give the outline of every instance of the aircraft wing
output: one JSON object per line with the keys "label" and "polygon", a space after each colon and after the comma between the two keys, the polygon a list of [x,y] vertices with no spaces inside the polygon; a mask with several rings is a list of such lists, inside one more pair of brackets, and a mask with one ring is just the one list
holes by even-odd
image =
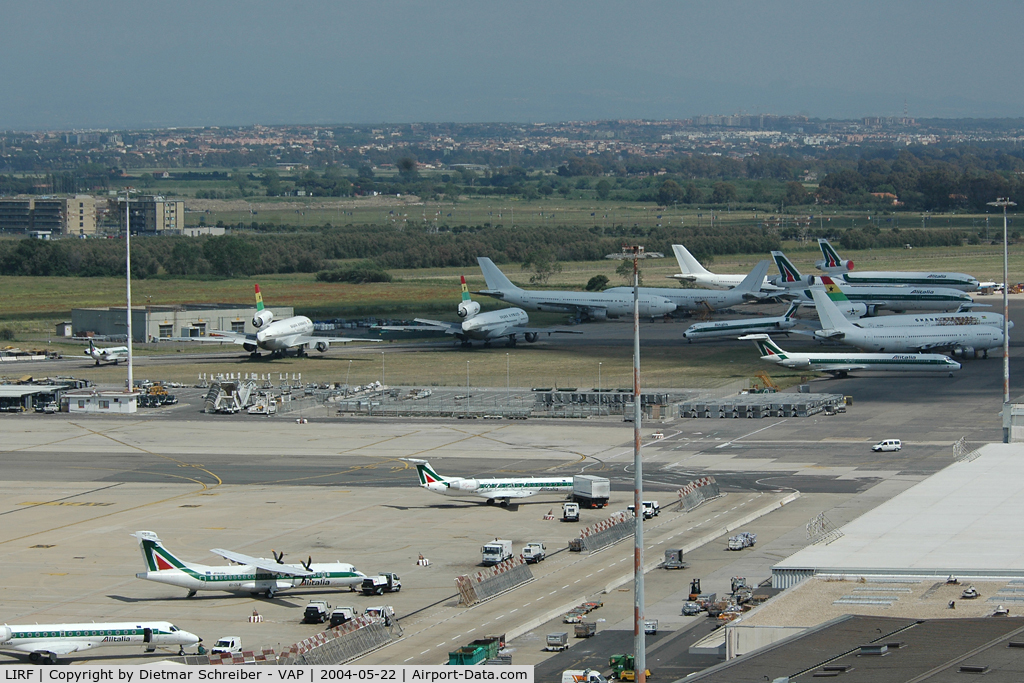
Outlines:
{"label": "aircraft wing", "polygon": [[555,333],[576,334],[583,334],[582,331],[551,328],[538,328],[518,327],[514,327],[506,328],[502,333],[503,335],[508,334],[524,334],[529,333],[550,335]]}
{"label": "aircraft wing", "polygon": [[216,343],[257,344],[257,339],[255,334],[242,333],[217,330],[209,330],[206,336],[173,338],[174,341],[182,341],[199,342]]}
{"label": "aircraft wing", "polygon": [[16,651],[29,652],[45,652],[52,653],[56,655],[64,655],[77,652],[84,643],[76,643],[69,641],[49,641],[43,646],[37,641],[31,641],[24,644],[12,644],[6,647]]}
{"label": "aircraft wing", "polygon": [[283,575],[303,577],[312,576],[314,572],[284,564],[280,564],[274,561],[263,558],[257,558],[232,551],[221,549],[211,549],[212,552],[221,556],[229,560],[240,564],[251,565],[269,572]]}
{"label": "aircraft wing", "polygon": [[384,341],[380,339],[362,338],[332,337],[308,335],[299,335],[294,338],[293,345],[308,344],[314,344],[318,342],[339,343],[344,343],[360,341],[377,342]]}
{"label": "aircraft wing", "polygon": [[828,372],[862,370],[867,370],[870,368],[865,365],[853,363],[823,363],[816,370],[824,372]]}
{"label": "aircraft wing", "polygon": [[489,499],[512,498],[523,498],[535,495],[537,491],[533,490],[502,490],[490,490],[486,492],[478,494],[482,497]]}

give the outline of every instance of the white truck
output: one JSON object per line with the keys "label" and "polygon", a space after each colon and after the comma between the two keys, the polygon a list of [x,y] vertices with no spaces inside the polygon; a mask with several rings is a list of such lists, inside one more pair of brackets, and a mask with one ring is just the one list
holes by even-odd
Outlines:
{"label": "white truck", "polygon": [[383,605],[381,606],[373,606],[365,608],[363,616],[372,619],[382,620],[386,626],[391,624],[395,617],[394,608],[388,605]]}
{"label": "white truck", "polygon": [[582,507],[593,508],[607,507],[610,496],[610,484],[609,479],[592,475],[574,475],[573,480],[573,490],[571,496],[573,502],[579,503]]}
{"label": "white truck", "polygon": [[240,636],[227,636],[219,639],[213,646],[210,651],[211,654],[217,654],[224,653],[229,654],[242,652],[242,640]]}
{"label": "white truck", "polygon": [[360,585],[362,594],[367,596],[372,595],[381,595],[385,593],[398,592],[401,590],[401,582],[400,578],[397,574],[386,572],[382,572],[375,576],[369,576],[363,579]]}
{"label": "white truck", "polygon": [[562,672],[561,683],[607,683],[607,679],[595,670],[585,669],[583,670],[566,670]]}
{"label": "white truck", "polygon": [[[643,513],[644,519],[652,519],[660,514],[660,504],[656,501],[645,501],[643,503]],[[635,514],[634,511],[635,506],[631,504],[627,507],[630,512]]]}
{"label": "white truck", "polygon": [[326,601],[320,600],[310,600],[304,611],[302,623],[315,623],[320,624],[329,620],[332,608]]}
{"label": "white truck", "polygon": [[728,549],[738,551],[755,545],[756,541],[756,534],[749,532],[742,532],[728,539]]}
{"label": "white truck", "polygon": [[482,554],[482,564],[486,566],[490,566],[498,564],[513,557],[512,544],[512,540],[496,539],[493,541],[489,542],[482,546],[481,550]]}
{"label": "white truck", "polygon": [[580,507],[578,503],[572,502],[565,502],[562,507],[563,509],[562,522],[578,522],[580,518]]}
{"label": "white truck", "polygon": [[540,542],[530,542],[525,545],[522,552],[523,557],[526,563],[536,563],[544,560],[546,556],[546,547],[544,543]]}

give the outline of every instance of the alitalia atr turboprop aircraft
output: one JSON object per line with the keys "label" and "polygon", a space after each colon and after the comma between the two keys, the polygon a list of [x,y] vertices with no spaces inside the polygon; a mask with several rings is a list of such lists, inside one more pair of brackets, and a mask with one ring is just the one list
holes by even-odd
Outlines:
{"label": "alitalia atr turboprop aircraft", "polygon": [[198,644],[202,639],[165,621],[140,621],[129,622],[13,625],[0,625],[0,649],[27,653],[30,661],[37,662],[44,657],[51,663],[56,663],[59,656],[106,646],[141,646],[151,653],[158,647],[177,646],[179,655],[184,654],[184,647]]}
{"label": "alitalia atr turboprop aircraft", "polygon": [[223,591],[240,594],[263,595],[269,598],[282,591],[299,587],[355,588],[366,577],[352,565],[345,563],[312,563],[311,558],[300,564],[285,564],[282,560],[284,553],[274,553],[274,559],[258,558],[222,549],[210,550],[238,565],[210,566],[186,562],[178,558],[165,548],[155,533],[150,531],[138,531],[133,535],[138,541],[147,571],[137,573],[135,577],[183,588],[188,591],[187,597],[193,597],[199,591]]}
{"label": "alitalia atr turboprop aircraft", "polygon": [[421,487],[438,494],[455,497],[469,497],[484,498],[487,504],[492,505],[497,502],[504,506],[509,504],[510,499],[530,497],[539,493],[554,493],[569,494],[573,488],[573,477],[525,478],[496,478],[484,479],[453,477],[445,477],[437,474],[428,461],[412,458],[403,459],[416,465]]}
{"label": "alitalia atr turboprop aircraft", "polygon": [[827,239],[819,238],[818,242],[824,258],[815,264],[818,269],[833,275],[840,276],[844,282],[852,285],[875,286],[900,285],[918,287],[941,287],[961,290],[967,292],[976,291],[979,287],[979,281],[974,277],[965,273],[949,272],[883,271],[854,271],[854,261],[841,259]]}
{"label": "alitalia atr turboprop aircraft", "polygon": [[761,359],[792,369],[805,369],[829,373],[836,377],[846,377],[848,372],[858,370],[885,371],[941,371],[950,373],[961,368],[959,363],[942,354],[880,353],[790,352],[784,351],[766,334],[751,334],[738,339],[753,341],[761,353]]}
{"label": "alitalia atr turboprop aircraft", "polygon": [[259,285],[255,284],[256,312],[251,322],[257,330],[256,334],[249,333],[219,330],[209,330],[206,337],[187,337],[186,341],[209,342],[229,342],[241,345],[255,357],[260,357],[260,350],[270,351],[276,356],[284,356],[289,349],[295,348],[297,355],[304,355],[305,351],[314,349],[322,353],[328,350],[330,343],[346,343],[356,341],[380,342],[380,339],[357,339],[353,338],[320,336],[313,335],[314,327],[312,321],[304,316],[295,316],[275,321],[272,310],[265,309]]}

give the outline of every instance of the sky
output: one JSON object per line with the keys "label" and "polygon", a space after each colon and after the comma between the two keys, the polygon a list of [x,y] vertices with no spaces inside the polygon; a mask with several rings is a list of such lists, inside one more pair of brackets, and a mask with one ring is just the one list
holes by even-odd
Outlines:
{"label": "sky", "polygon": [[150,0],[38,0],[3,4],[5,29],[0,51],[0,130],[134,129],[178,126],[438,122],[541,122],[602,119],[678,119],[704,114],[802,114],[818,118],[851,118],[908,114],[913,117],[1024,117],[1024,89],[1020,85],[1024,55],[1018,41],[1024,22],[1024,2],[1003,0],[972,3],[947,0],[847,1],[641,0],[368,1]]}

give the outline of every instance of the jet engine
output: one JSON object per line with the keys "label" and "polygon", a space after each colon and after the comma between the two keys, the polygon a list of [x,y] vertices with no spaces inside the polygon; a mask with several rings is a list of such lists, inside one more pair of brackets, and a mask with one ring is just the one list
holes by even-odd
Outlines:
{"label": "jet engine", "polygon": [[783,288],[789,288],[809,286],[813,286],[815,282],[815,276],[811,275],[802,276],[799,281],[786,281],[780,276],[776,275],[769,278],[768,280],[770,284]]}
{"label": "jet engine", "polygon": [[325,341],[319,341],[315,343],[315,349],[320,352],[323,353],[327,351],[329,347],[329,343]]}
{"label": "jet engine", "polygon": [[247,343],[242,345],[244,350],[250,353],[252,353],[256,351],[258,347],[256,346],[258,345],[252,344]]}
{"label": "jet engine", "polygon": [[524,334],[525,340],[530,343],[536,342],[538,338],[538,333],[534,332],[528,332]]}
{"label": "jet engine", "polygon": [[590,319],[595,320],[603,321],[608,319],[607,310],[603,308],[592,308],[586,310],[586,314]]}
{"label": "jet engine", "polygon": [[4,642],[12,638],[12,629],[8,626],[0,626],[0,642]]}
{"label": "jet engine", "polygon": [[820,270],[831,273],[840,273],[843,271],[854,271],[854,262],[851,260],[843,260],[839,261],[838,265],[833,266],[829,266],[827,262],[823,260],[816,262],[815,266]]}
{"label": "jet engine", "polygon": [[974,347],[968,346],[958,346],[954,348],[953,353],[954,356],[965,358],[971,358],[975,356],[975,351]]}
{"label": "jet engine", "polygon": [[252,323],[255,328],[261,328],[263,325],[268,324],[273,321],[273,312],[265,309],[256,313],[252,320]]}
{"label": "jet engine", "polygon": [[480,306],[478,302],[470,300],[460,303],[458,310],[459,317],[463,319],[468,319],[473,317],[478,314],[480,310]]}

